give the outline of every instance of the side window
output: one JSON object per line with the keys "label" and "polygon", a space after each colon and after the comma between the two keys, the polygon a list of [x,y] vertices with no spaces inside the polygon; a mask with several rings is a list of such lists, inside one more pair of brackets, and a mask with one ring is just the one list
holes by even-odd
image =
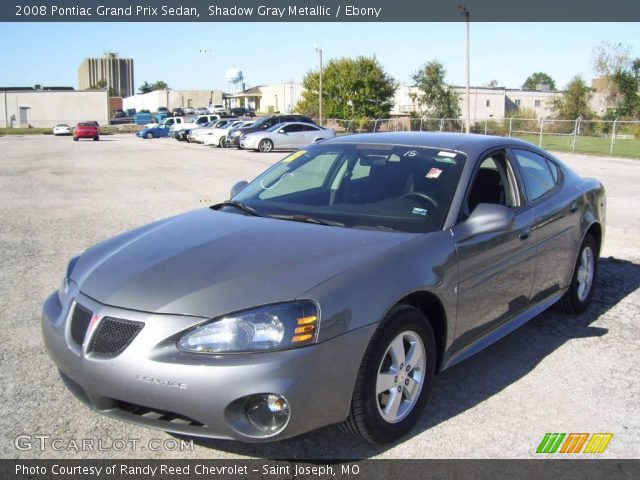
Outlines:
{"label": "side window", "polygon": [[302,126],[298,124],[294,124],[292,125],[288,125],[282,128],[287,133],[299,132],[302,131]]}
{"label": "side window", "polygon": [[311,125],[302,125],[302,130],[305,131],[317,131],[320,129]]}
{"label": "side window", "polygon": [[469,192],[466,207],[464,213],[468,215],[481,203],[491,203],[503,205],[514,208],[519,206],[519,197],[517,191],[517,186],[511,166],[507,160],[504,152],[497,152],[483,159],[476,174]]}
{"label": "side window", "polygon": [[530,201],[538,199],[554,188],[558,180],[558,175],[557,166],[540,155],[530,151],[514,149],[513,152],[522,172],[525,185],[528,195]]}

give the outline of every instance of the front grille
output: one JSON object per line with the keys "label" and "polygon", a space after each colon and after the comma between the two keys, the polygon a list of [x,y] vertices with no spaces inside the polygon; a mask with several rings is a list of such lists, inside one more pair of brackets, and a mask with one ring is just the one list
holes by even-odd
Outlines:
{"label": "front grille", "polygon": [[144,323],[140,322],[109,317],[104,317],[99,324],[93,337],[88,351],[99,355],[116,356],[126,349],[128,345],[132,342],[144,326]]}
{"label": "front grille", "polygon": [[81,305],[76,303],[73,312],[71,320],[71,326],[70,330],[72,339],[79,345],[83,345],[84,338],[92,317],[92,312]]}
{"label": "front grille", "polygon": [[118,401],[118,407],[121,411],[135,415],[149,420],[153,420],[163,422],[170,422],[177,425],[182,425],[198,427],[205,427],[202,423],[183,415],[176,413],[147,407],[122,401]]}

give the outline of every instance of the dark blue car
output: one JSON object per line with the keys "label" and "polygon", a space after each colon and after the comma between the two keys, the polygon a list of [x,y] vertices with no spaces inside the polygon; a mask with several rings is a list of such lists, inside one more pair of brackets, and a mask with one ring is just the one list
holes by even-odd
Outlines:
{"label": "dark blue car", "polygon": [[170,125],[161,125],[151,128],[146,128],[138,132],[137,131],[137,136],[141,138],[145,138],[149,139],[153,138],[168,137],[170,133]]}

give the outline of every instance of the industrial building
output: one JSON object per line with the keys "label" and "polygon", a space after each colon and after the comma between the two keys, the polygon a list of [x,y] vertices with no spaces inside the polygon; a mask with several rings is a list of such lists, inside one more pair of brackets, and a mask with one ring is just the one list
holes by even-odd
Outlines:
{"label": "industrial building", "polygon": [[185,90],[163,89],[141,94],[134,95],[123,99],[123,109],[130,109],[134,108],[138,111],[145,109],[155,113],[159,107],[165,107],[169,109],[178,108],[192,108],[207,107],[211,104],[224,104],[224,94],[222,90]]}
{"label": "industrial building", "polygon": [[303,87],[302,83],[289,82],[277,84],[256,86],[227,96],[230,108],[242,106],[249,107],[259,112],[270,113],[278,112],[283,113],[292,113],[300,100],[303,91]]}
{"label": "industrial building", "polygon": [[135,93],[134,78],[134,70],[133,59],[127,58],[120,58],[117,53],[112,53],[106,52],[103,58],[85,58],[78,69],[79,87],[82,90],[92,89],[104,82],[105,86],[109,88],[113,92],[113,96],[126,97],[133,95]]}
{"label": "industrial building", "polygon": [[0,88],[0,128],[50,128],[59,123],[65,123],[71,126],[83,121],[97,121],[101,125],[109,125],[109,99],[106,91],[80,91],[74,90],[70,87],[10,87]]}

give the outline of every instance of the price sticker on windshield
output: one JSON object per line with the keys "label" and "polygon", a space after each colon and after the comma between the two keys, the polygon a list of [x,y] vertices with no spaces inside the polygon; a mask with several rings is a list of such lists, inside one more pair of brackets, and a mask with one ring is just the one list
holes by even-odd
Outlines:
{"label": "price sticker on windshield", "polygon": [[431,178],[436,179],[440,176],[443,171],[443,170],[436,168],[431,168],[427,174],[426,173],[426,178]]}

